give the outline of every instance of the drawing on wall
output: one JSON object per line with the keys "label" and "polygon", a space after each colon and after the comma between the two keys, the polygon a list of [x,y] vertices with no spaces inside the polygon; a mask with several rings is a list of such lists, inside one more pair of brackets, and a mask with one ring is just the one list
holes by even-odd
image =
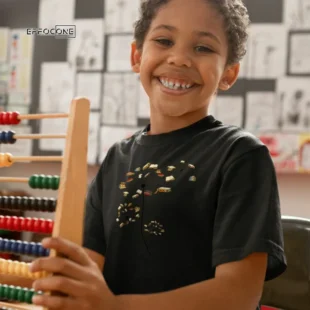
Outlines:
{"label": "drawing on wall", "polygon": [[285,28],[281,25],[276,25],[268,24],[260,25],[256,24],[251,26],[250,30],[249,43],[248,78],[276,78],[285,74],[287,54],[287,34]]}
{"label": "drawing on wall", "polygon": [[265,133],[267,134],[259,135],[260,140],[268,147],[269,151],[274,163],[276,170],[279,171],[296,172],[298,169],[299,140],[299,136],[294,134]]}
{"label": "drawing on wall", "polygon": [[304,78],[283,78],[278,80],[277,86],[277,90],[278,98],[280,98],[282,106],[282,130],[287,131],[296,131],[298,132],[310,129],[309,125],[310,121],[310,92],[309,83],[308,79]]}
{"label": "drawing on wall", "polygon": [[8,61],[8,56],[9,38],[9,28],[4,27],[0,27],[0,63],[3,63]]}
{"label": "drawing on wall", "polygon": [[67,113],[72,99],[74,95],[74,77],[75,73],[72,67],[70,67],[68,63],[64,62],[47,62],[42,64],[41,69],[41,78],[40,89],[39,108],[40,112],[47,113]]}
{"label": "drawing on wall", "polygon": [[68,45],[68,62],[78,70],[102,70],[103,68],[104,35],[103,20],[101,19],[88,19],[86,20],[75,20],[77,34],[75,39],[69,40]]}
{"label": "drawing on wall", "polygon": [[250,131],[254,133],[265,131],[274,130],[277,128],[276,119],[276,107],[275,92],[248,92],[246,96],[246,121],[245,128]]}
{"label": "drawing on wall", "polygon": [[48,28],[50,29],[55,28],[56,25],[70,25],[74,24],[75,4],[75,0],[40,0],[39,5],[38,28]]}
{"label": "drawing on wall", "polygon": [[213,114],[215,118],[216,118],[224,124],[236,126],[241,127],[243,124],[243,117],[244,101],[243,97],[239,96],[218,96],[212,104],[214,106],[214,110]]}
{"label": "drawing on wall", "polygon": [[300,148],[299,157],[299,164],[301,172],[310,171],[310,134],[304,134],[300,136],[300,138],[299,145],[300,143],[299,150]]}
{"label": "drawing on wall", "polygon": [[105,7],[104,7],[106,18],[105,16],[105,21],[106,29],[107,33],[133,33],[133,28],[134,22],[138,19],[139,15],[139,8],[141,0],[105,0]]}
{"label": "drawing on wall", "polygon": [[107,72],[131,72],[132,70],[131,66],[130,57],[131,44],[133,39],[133,35],[112,35],[108,37],[107,68]]}
{"label": "drawing on wall", "polygon": [[290,37],[290,46],[289,44],[290,51],[290,55],[288,73],[290,75],[308,75],[310,78],[310,56],[309,58],[310,52],[310,30],[306,32],[292,33]]}
{"label": "drawing on wall", "polygon": [[93,165],[97,164],[98,148],[99,139],[100,131],[100,112],[91,112],[90,115],[89,122],[89,126],[88,147],[88,156],[87,154],[88,160],[88,164]]}
{"label": "drawing on wall", "polygon": [[98,72],[85,72],[81,73],[81,72],[77,74],[75,96],[80,96],[87,97],[90,101],[90,106],[91,110],[95,110],[100,109],[101,90],[102,84],[102,73]]}
{"label": "drawing on wall", "polygon": [[137,76],[135,73],[126,73],[122,74],[116,73],[104,73],[104,84],[102,108],[102,123],[106,125],[135,126],[137,125],[137,112],[138,106],[139,84]]}
{"label": "drawing on wall", "polygon": [[291,29],[303,29],[310,28],[310,0],[284,0],[284,23]]}

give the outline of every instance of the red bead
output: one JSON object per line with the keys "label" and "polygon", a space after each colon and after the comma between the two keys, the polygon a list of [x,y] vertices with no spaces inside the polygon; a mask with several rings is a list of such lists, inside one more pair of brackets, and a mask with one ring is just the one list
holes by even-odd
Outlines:
{"label": "red bead", "polygon": [[3,125],[10,125],[10,118],[11,112],[4,112],[3,119]]}
{"label": "red bead", "polygon": [[39,219],[35,219],[34,222],[33,227],[33,231],[38,233],[39,231],[40,233],[40,229],[41,221],[43,220]]}
{"label": "red bead", "polygon": [[13,218],[13,222],[12,227],[13,225],[13,230],[18,231],[20,231],[20,221],[18,217],[14,216]]}
{"label": "red bead", "polygon": [[4,112],[0,112],[0,125],[3,125],[3,120]]}
{"label": "red bead", "polygon": [[0,215],[0,228],[3,229],[4,229],[5,225],[5,217],[2,215]]}
{"label": "red bead", "polygon": [[18,125],[19,124],[21,120],[18,118],[20,114],[19,112],[15,111],[16,112],[12,112],[10,116],[10,124],[14,125]]}
{"label": "red bead", "polygon": [[33,231],[34,219],[30,218],[27,218],[26,227],[26,231]]}
{"label": "red bead", "polygon": [[48,220],[48,233],[51,234],[52,234],[54,225],[54,222],[52,220]]}
{"label": "red bead", "polygon": [[12,230],[12,221],[10,216],[5,216],[5,222],[4,226],[5,224],[4,228],[10,230]]}
{"label": "red bead", "polygon": [[22,231],[26,231],[26,226],[27,228],[26,223],[27,225],[27,219],[22,217],[19,217],[18,219],[21,232]]}

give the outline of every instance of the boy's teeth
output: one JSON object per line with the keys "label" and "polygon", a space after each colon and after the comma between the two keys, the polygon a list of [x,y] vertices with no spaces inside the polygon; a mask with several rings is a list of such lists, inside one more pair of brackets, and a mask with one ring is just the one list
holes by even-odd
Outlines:
{"label": "boy's teeth", "polygon": [[168,81],[167,79],[161,78],[159,79],[162,84],[166,87],[170,89],[176,90],[179,89],[187,89],[191,87],[193,85],[189,84],[183,83],[182,84],[179,82]]}

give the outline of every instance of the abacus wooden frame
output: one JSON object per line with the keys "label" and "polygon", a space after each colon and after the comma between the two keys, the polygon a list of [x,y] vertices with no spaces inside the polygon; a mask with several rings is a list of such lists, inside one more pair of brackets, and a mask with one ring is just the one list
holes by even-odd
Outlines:
{"label": "abacus wooden frame", "polygon": [[[90,103],[88,99],[84,98],[74,98],[71,103],[70,112],[68,116],[67,136],[60,177],[60,183],[57,204],[54,221],[54,225],[52,237],[62,237],[80,245],[82,244],[83,232],[83,221],[85,201],[87,186],[87,163],[88,141],[89,123]],[[32,305],[26,305],[15,303],[6,303],[0,302],[0,306],[7,307],[18,310],[43,309]],[[54,251],[50,251],[50,256],[56,256],[59,254]]]}

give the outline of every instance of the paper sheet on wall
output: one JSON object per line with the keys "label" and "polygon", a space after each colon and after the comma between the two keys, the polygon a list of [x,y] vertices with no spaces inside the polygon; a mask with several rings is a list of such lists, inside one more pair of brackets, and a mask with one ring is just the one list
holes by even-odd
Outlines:
{"label": "paper sheet on wall", "polygon": [[259,139],[268,147],[269,151],[274,163],[275,167],[278,172],[298,172],[298,164],[299,142],[299,135],[290,134],[270,133],[266,133],[261,135],[258,135]]}
{"label": "paper sheet on wall", "polygon": [[90,165],[94,165],[97,163],[98,149],[98,145],[100,134],[100,113],[98,112],[92,112],[90,114],[89,123],[89,127],[88,148],[88,164]]}
{"label": "paper sheet on wall", "polygon": [[129,137],[139,130],[143,129],[142,128],[134,127],[127,127],[129,128],[124,127],[102,126],[100,132],[100,140],[101,144],[100,145],[99,158],[100,162],[102,162],[106,156],[107,153],[110,147],[115,143],[121,140]]}
{"label": "paper sheet on wall", "polygon": [[303,29],[310,28],[310,0],[284,0],[284,24],[291,29]]}
{"label": "paper sheet on wall", "polygon": [[74,24],[75,4],[75,0],[40,0],[39,7],[39,19],[38,23],[40,28],[53,28],[57,25],[70,25]]}
{"label": "paper sheet on wall", "polygon": [[9,38],[9,28],[1,27],[0,28],[0,63],[7,62],[8,60],[8,56]]}
{"label": "paper sheet on wall", "polygon": [[138,109],[138,115],[137,113],[138,118],[145,119],[149,119],[150,117],[150,107],[149,98],[142,85],[140,81],[138,79],[139,83],[139,90]]}
{"label": "paper sheet on wall", "polygon": [[[1,148],[0,147],[1,152],[10,153],[14,156],[31,156],[32,152],[33,140],[29,139],[20,139],[14,144],[0,144]],[[32,131],[30,126],[25,126],[24,125],[20,126],[14,127],[14,132],[17,134],[30,134]],[[12,130],[12,127],[8,126],[1,126],[1,131],[5,131]]]}
{"label": "paper sheet on wall", "polygon": [[102,75],[101,73],[89,72],[84,72],[82,73],[78,73],[77,75],[77,79],[76,90],[75,92],[76,96],[80,96],[88,98],[90,101],[91,107],[90,105],[91,110],[97,109],[101,108],[100,107],[102,80]]}
{"label": "paper sheet on wall", "polygon": [[289,66],[289,70],[288,70],[290,74],[306,74],[310,75],[310,29],[308,33],[294,33],[291,37]]}
{"label": "paper sheet on wall", "polygon": [[110,33],[133,32],[133,27],[134,22],[138,19],[139,15],[139,9],[141,0],[104,0],[105,5],[104,9],[106,18],[105,22],[106,28],[107,33]]}
{"label": "paper sheet on wall", "polygon": [[305,172],[309,173],[310,171],[310,134],[304,134],[299,136],[299,171],[301,172]]}
{"label": "paper sheet on wall", "polygon": [[131,72],[132,70],[130,60],[130,52],[131,44],[133,40],[133,35],[112,35],[108,37],[108,45],[107,68],[108,72],[122,72],[126,71]]}
{"label": "paper sheet on wall", "polygon": [[244,101],[242,97],[238,96],[217,96],[213,104],[214,108],[214,116],[220,121],[225,124],[230,125],[241,127],[243,122],[243,109]]}
{"label": "paper sheet on wall", "polygon": [[69,40],[68,45],[68,52],[67,57],[68,61],[71,65],[76,67],[76,70],[100,70],[104,69],[103,59],[104,49],[104,28],[103,19],[81,19],[73,21],[76,26],[76,38]]}
{"label": "paper sheet on wall", "polygon": [[253,78],[265,79],[268,78],[275,78],[283,76],[286,70],[287,52],[287,32],[283,25],[266,24],[262,25],[257,24],[251,26],[250,29],[249,43],[248,77]]}
{"label": "paper sheet on wall", "polygon": [[280,124],[284,131],[294,131],[292,132],[309,131],[310,129],[310,96],[309,79],[305,78],[283,78],[278,80],[277,85],[277,104],[282,110]]}
{"label": "paper sheet on wall", "polygon": [[274,92],[248,92],[246,96],[246,122],[245,128],[249,131],[255,134],[260,131],[274,130],[277,128],[276,117],[276,102],[275,97],[276,97]]}
{"label": "paper sheet on wall", "polygon": [[[63,135],[67,133],[68,119],[66,118],[64,118],[59,119],[44,119],[40,120],[40,127],[39,131],[42,135],[43,134]],[[66,139],[62,138],[60,139],[40,139],[39,142],[39,148],[43,151],[60,151],[63,153],[65,147],[65,143]]]}
{"label": "paper sheet on wall", "polygon": [[74,86],[75,72],[73,68],[69,66],[69,64],[65,62],[47,62],[42,64],[41,69],[40,97],[39,102],[39,111],[45,113],[49,112],[54,113],[67,113],[69,110],[70,104],[74,96]]}
{"label": "paper sheet on wall", "polygon": [[8,100],[8,91],[9,91],[8,87],[9,79],[9,64],[7,63],[0,63],[0,105],[3,106],[7,104]]}
{"label": "paper sheet on wall", "polygon": [[109,125],[113,124],[122,126],[123,125],[137,126],[139,86],[138,76],[134,73],[105,73],[104,76],[104,84],[102,108],[102,124]]}

